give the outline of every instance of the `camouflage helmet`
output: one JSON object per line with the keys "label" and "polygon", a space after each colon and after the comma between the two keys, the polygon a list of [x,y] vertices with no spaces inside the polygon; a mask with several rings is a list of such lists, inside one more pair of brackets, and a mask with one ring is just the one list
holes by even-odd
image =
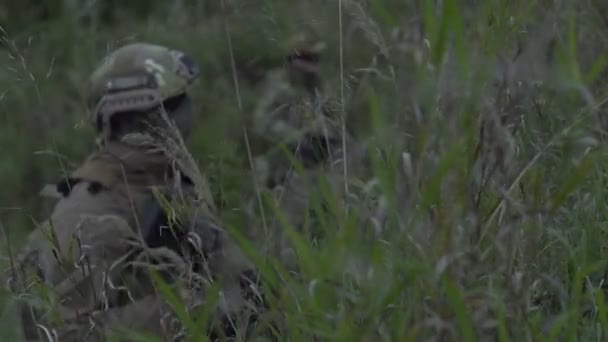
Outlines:
{"label": "camouflage helmet", "polygon": [[91,111],[90,119],[100,132],[108,125],[110,117],[117,113],[139,111],[144,112],[160,106],[164,101],[185,93],[190,85],[196,80],[200,72],[198,65],[188,56],[180,51],[157,45],[145,43],[134,43],[122,47],[110,53],[93,72],[89,79],[87,97],[87,101]]}
{"label": "camouflage helmet", "polygon": [[305,53],[318,54],[322,53],[326,48],[326,44],[323,40],[319,40],[317,36],[311,33],[305,32],[301,32],[292,36],[285,42],[284,47],[287,54],[288,55]]}
{"label": "camouflage helmet", "polygon": [[[317,39],[316,35],[308,33],[299,33],[288,39],[284,46],[286,62],[289,67],[288,70],[295,71],[301,75],[316,75],[319,71],[318,65],[320,60],[320,56],[326,48],[326,44],[321,40]],[[296,77],[293,82],[304,84],[317,82],[312,79],[308,80]],[[309,87],[314,86],[311,84],[306,85]]]}

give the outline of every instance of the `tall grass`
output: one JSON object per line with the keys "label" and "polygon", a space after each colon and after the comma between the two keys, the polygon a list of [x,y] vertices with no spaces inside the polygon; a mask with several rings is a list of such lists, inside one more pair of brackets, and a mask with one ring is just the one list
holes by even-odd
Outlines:
{"label": "tall grass", "polygon": [[[0,219],[9,242],[1,248],[2,266],[9,266],[9,250],[14,253],[25,236],[48,211],[49,204],[37,194],[44,184],[53,182],[85,156],[92,146],[92,132],[85,122],[86,112],[80,88],[94,64],[110,49],[130,41],[142,40],[175,46],[191,53],[202,66],[202,79],[195,91],[199,120],[188,146],[209,180],[224,222],[260,268],[269,306],[259,324],[273,326],[281,340],[509,340],[605,340],[608,322],[605,294],[606,242],[606,172],[605,127],[607,26],[608,7],[601,1],[454,1],[345,0],[292,2],[275,0],[257,2],[227,1],[193,1],[91,4],[66,1],[0,4],[0,147]],[[366,149],[362,161],[348,145],[345,166],[314,173],[293,161],[294,174],[306,174],[311,208],[303,229],[296,228],[283,200],[279,204],[269,190],[253,186],[253,158],[263,151],[258,136],[248,131],[252,111],[261,93],[265,73],[282,65],[283,42],[296,33],[309,29],[317,32],[329,46],[321,61],[328,94],[338,100],[345,126]],[[17,335],[14,296],[1,295],[3,311],[0,335],[10,340]],[[279,240],[293,250],[297,274],[274,257],[260,253]],[[253,200],[255,210],[245,210]]]}

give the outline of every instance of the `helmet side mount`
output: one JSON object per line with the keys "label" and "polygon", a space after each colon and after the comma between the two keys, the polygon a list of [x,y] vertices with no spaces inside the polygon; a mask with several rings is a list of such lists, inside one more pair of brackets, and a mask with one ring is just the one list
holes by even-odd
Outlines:
{"label": "helmet side mount", "polygon": [[113,93],[126,91],[130,90],[148,88],[152,89],[156,89],[157,87],[156,79],[149,74],[138,74],[130,76],[123,76],[110,78],[105,85],[105,93]]}
{"label": "helmet side mount", "polygon": [[106,138],[110,136],[111,124],[111,120],[113,116],[123,113],[144,112],[162,105],[162,98],[156,89],[144,88],[139,89],[133,89],[125,91],[120,91],[110,92],[102,96],[95,109],[93,114],[97,119],[97,128],[102,134]]}

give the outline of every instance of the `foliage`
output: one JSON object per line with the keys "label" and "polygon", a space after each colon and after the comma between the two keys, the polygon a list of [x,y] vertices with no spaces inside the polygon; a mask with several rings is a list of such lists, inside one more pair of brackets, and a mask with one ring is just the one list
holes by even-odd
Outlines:
{"label": "foliage", "polygon": [[[222,208],[222,215],[237,234],[246,235],[242,211],[253,184],[242,133],[261,91],[262,78],[269,70],[282,67],[283,43],[302,30],[315,31],[329,46],[322,59],[324,76],[331,94],[342,101],[348,127],[367,146],[374,177],[362,180],[380,204],[382,216],[373,233],[360,232],[361,221],[369,220],[333,203],[336,220],[320,217],[323,239],[311,245],[305,235],[286,228],[301,269],[297,277],[285,275],[278,263],[255,256],[257,241],[243,238],[241,242],[257,261],[268,289],[270,308],[264,319],[278,327],[280,336],[309,341],[313,336],[331,340],[392,340],[449,339],[604,340],[608,325],[604,288],[606,256],[606,182],[605,116],[608,6],[601,1],[497,0],[476,1],[434,0],[183,1],[90,1],[50,0],[0,3],[0,188],[0,218],[7,242],[1,251],[4,265],[49,206],[37,193],[85,156],[93,141],[81,88],[91,70],[108,50],[130,41],[141,40],[171,45],[191,53],[201,65],[202,79],[195,92],[199,120],[189,146],[206,174]],[[0,336],[11,336],[15,331],[14,298],[2,295],[4,307]],[[257,151],[257,136],[250,135],[254,155]],[[266,215],[282,216],[270,208]]]}

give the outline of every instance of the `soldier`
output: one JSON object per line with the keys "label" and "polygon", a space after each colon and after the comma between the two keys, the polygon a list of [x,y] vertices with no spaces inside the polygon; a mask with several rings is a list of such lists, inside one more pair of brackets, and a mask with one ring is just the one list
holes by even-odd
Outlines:
{"label": "soldier", "polygon": [[[339,104],[325,93],[320,76],[320,58],[326,44],[316,41],[310,34],[298,34],[288,42],[284,68],[269,73],[264,92],[253,115],[253,131],[258,138],[266,141],[266,149],[254,159],[259,189],[269,189],[278,205],[279,210],[289,219],[289,223],[300,230],[305,231],[307,226],[313,230],[312,235],[321,234],[314,231],[316,225],[314,221],[306,223],[307,212],[312,211],[313,201],[322,201],[318,185],[320,179],[326,180],[337,200],[341,200],[345,197],[344,191],[342,139],[344,133],[347,147],[357,147],[351,151],[347,149],[348,155],[359,159],[363,151],[355,142],[348,132],[342,133]],[[273,239],[281,259],[290,270],[296,268],[293,252],[281,233],[281,224],[269,221],[268,225],[279,231],[278,235],[284,238]],[[360,161],[347,159],[350,168]],[[302,166],[300,171],[293,163],[294,159]],[[288,158],[285,152],[292,154],[293,158]]]}
{"label": "soldier", "polygon": [[319,62],[321,54],[325,47],[324,43],[314,41],[309,35],[300,34],[289,40],[287,44],[284,68],[269,72],[264,89],[253,115],[253,131],[259,139],[265,142],[266,147],[263,155],[256,159],[263,171],[263,164],[268,162],[273,163],[274,174],[261,177],[271,182],[279,181],[290,167],[289,162],[281,167],[276,167],[280,160],[286,161],[280,148],[282,146],[293,152],[296,158],[309,165],[328,158],[332,148],[339,148],[340,142],[339,119],[335,108],[337,104],[324,96],[319,71]]}
{"label": "soldier", "polygon": [[[259,300],[259,293],[253,290],[253,267],[239,248],[219,226],[214,218],[215,208],[204,180],[185,147],[183,139],[189,136],[193,113],[191,99],[188,90],[199,74],[198,66],[183,52],[152,44],[136,43],[119,48],[106,57],[91,76],[88,95],[92,122],[96,127],[98,148],[78,168],[57,183],[56,188],[61,195],[49,219],[31,235],[19,261],[34,270],[49,289],[56,312],[54,321],[48,318],[39,323],[40,312],[31,308],[24,311],[24,333],[28,339],[36,339],[36,333],[57,334],[60,341],[104,340],[110,335],[125,331],[144,331],[148,334],[168,339],[186,334],[171,307],[163,300],[148,270],[153,269],[164,280],[173,285],[187,309],[193,309],[205,302],[205,290],[215,281],[223,291],[216,312],[218,320],[230,318],[230,333],[236,333],[246,321],[250,304],[241,293],[247,289]],[[23,273],[21,279],[13,279],[13,285],[28,286]]]}

